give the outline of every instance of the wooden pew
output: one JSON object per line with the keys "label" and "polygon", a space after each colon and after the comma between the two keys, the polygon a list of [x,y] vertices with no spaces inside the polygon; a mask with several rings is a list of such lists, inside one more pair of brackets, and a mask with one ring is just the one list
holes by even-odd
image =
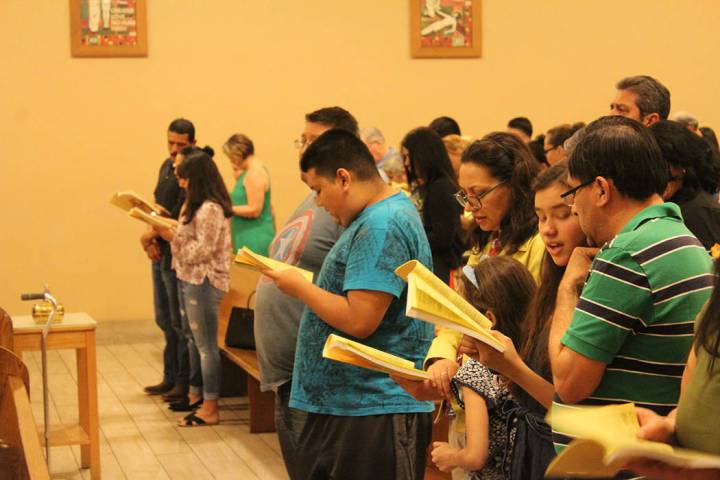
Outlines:
{"label": "wooden pew", "polygon": [[49,480],[49,475],[43,454],[37,428],[34,421],[29,399],[29,377],[27,369],[20,359],[8,349],[0,346],[0,463],[4,477],[22,480]]}
{"label": "wooden pew", "polygon": [[274,421],[274,392],[260,392],[259,371],[256,351],[226,346],[224,341],[231,310],[233,306],[246,307],[249,295],[255,288],[259,274],[250,271],[233,265],[231,269],[231,286],[230,290],[223,300],[218,313],[218,344],[223,362],[222,393],[225,396],[248,394],[249,428],[251,433],[275,432]]}

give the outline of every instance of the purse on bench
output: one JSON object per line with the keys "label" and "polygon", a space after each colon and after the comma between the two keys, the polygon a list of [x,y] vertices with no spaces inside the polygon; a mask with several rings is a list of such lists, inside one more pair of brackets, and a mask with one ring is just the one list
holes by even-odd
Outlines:
{"label": "purse on bench", "polygon": [[232,307],[225,338],[225,344],[230,347],[255,350],[254,325],[254,310],[250,307],[251,299],[255,294],[254,290],[248,297],[246,307]]}

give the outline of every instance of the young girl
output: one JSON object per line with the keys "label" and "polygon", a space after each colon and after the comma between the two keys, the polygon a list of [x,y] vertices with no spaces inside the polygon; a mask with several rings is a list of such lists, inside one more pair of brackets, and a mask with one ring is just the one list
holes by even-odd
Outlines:
{"label": "young girl", "polygon": [[[507,479],[511,468],[517,426],[512,421],[518,406],[510,393],[508,380],[496,374],[476,360],[470,359],[459,369],[452,382],[451,387],[458,402],[465,411],[465,446],[459,449],[444,442],[434,442],[431,460],[443,471],[449,471],[456,466],[466,470],[468,479]],[[509,256],[496,256],[482,258],[477,266],[464,268],[463,290],[467,300],[493,322],[494,329],[505,334],[513,343],[520,344],[523,324],[536,288],[535,281],[525,266]]]}
{"label": "young girl", "polygon": [[191,404],[200,404],[199,409],[179,421],[179,426],[192,426],[217,424],[219,420],[218,398],[219,394],[220,359],[217,344],[217,312],[222,297],[229,289],[229,271],[232,248],[228,218],[233,215],[228,192],[217,168],[210,155],[197,147],[187,147],[180,153],[182,157],[176,169],[179,185],[186,189],[186,198],[180,217],[181,221],[176,230],[161,230],[160,235],[170,242],[173,255],[173,266],[179,280],[184,310],[196,349],[190,348],[191,372],[199,363],[202,373],[203,390],[194,385],[190,385],[189,400]]}

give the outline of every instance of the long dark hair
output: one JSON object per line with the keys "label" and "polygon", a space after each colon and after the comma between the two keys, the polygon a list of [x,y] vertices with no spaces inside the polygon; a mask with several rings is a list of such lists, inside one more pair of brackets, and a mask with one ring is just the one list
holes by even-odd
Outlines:
{"label": "long dark hair", "polygon": [[[547,339],[552,315],[555,309],[558,288],[566,267],[556,265],[546,250],[543,257],[541,268],[541,277],[539,287],[530,307],[523,341],[519,345],[518,351],[521,357],[528,363],[539,369],[539,374],[546,379],[551,378],[547,347]],[[536,193],[557,184],[567,186],[566,179],[568,171],[567,161],[563,160],[539,174],[532,184],[532,192]]]}
{"label": "long dark hair", "polygon": [[497,322],[493,328],[507,336],[517,345],[521,343],[522,339],[525,321],[531,301],[534,296],[536,289],[535,281],[526,267],[512,257],[506,256],[483,257],[483,259],[473,268],[478,287],[474,285],[467,277],[463,276],[463,286],[465,297],[476,309],[483,311],[489,310],[493,312]]}
{"label": "long dark hair", "polygon": [[178,178],[188,179],[188,186],[186,196],[186,208],[183,219],[183,224],[190,223],[199,209],[206,200],[216,203],[222,207],[225,217],[229,218],[233,215],[230,198],[226,186],[212,157],[214,152],[210,147],[200,148],[193,146],[183,148],[180,153],[183,158],[176,171]]}
{"label": "long dark hair", "polygon": [[701,347],[709,354],[710,358],[708,366],[708,375],[712,374],[716,359],[720,358],[720,261],[716,260],[714,266],[715,279],[712,294],[706,305],[702,318],[699,322],[694,341],[694,350],[697,356]]}
{"label": "long dark hair", "polygon": [[[487,168],[492,176],[499,180],[508,182],[512,196],[511,206],[502,220],[499,239],[501,245],[508,255],[512,255],[532,236],[537,232],[537,219],[534,211],[533,194],[530,187],[533,179],[537,174],[539,167],[530,150],[524,143],[511,134],[500,132],[494,132],[471,144],[463,154],[461,163],[471,163]],[[475,226],[471,235],[474,250],[482,250],[489,241],[493,232],[485,232]]]}
{"label": "long dark hair", "polygon": [[445,177],[456,187],[455,174],[444,144],[440,136],[433,130],[427,127],[420,127],[410,131],[401,142],[401,146],[408,150],[409,166],[406,171],[408,181],[411,185],[415,183],[415,187],[419,189],[421,196],[423,193],[422,184],[427,185]]}

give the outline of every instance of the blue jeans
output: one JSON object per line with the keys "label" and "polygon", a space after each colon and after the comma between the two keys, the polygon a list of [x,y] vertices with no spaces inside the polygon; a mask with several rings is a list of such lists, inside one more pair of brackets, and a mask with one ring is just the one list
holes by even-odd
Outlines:
{"label": "blue jeans", "polygon": [[187,345],[182,330],[178,292],[178,283],[175,273],[172,269],[162,269],[162,262],[152,262],[153,295],[154,299],[155,320],[165,337],[165,345],[163,353],[163,383],[173,384],[182,387],[188,386],[189,363]]}
{"label": "blue jeans", "polygon": [[181,324],[182,329],[181,333],[185,348],[188,354],[189,382],[188,380],[189,390],[195,394],[201,394],[203,385],[201,368],[198,352],[192,331],[189,324],[185,308],[185,303],[183,289],[182,285],[184,281],[178,281],[178,291],[180,308]]}
{"label": "blue jeans", "polygon": [[[180,279],[184,306],[187,322],[192,333],[192,342],[198,349],[189,348],[191,371],[195,366],[200,365],[203,383],[202,392],[204,400],[215,400],[219,398],[220,384],[220,356],[217,343],[218,308],[223,297],[224,292],[212,286],[206,277],[201,285],[190,284]],[[190,384],[190,392],[195,395],[200,394],[200,387]]]}

